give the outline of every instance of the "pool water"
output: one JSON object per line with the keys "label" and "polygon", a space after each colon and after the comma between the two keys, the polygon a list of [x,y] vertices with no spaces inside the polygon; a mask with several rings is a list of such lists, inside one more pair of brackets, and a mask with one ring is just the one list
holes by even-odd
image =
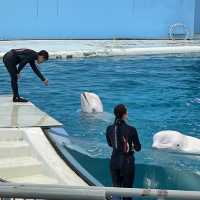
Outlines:
{"label": "pool water", "polygon": [[[77,159],[94,175],[103,183],[107,186],[111,184],[108,174],[108,159],[112,150],[107,146],[105,138],[105,129],[113,120],[112,110],[115,104],[122,103],[127,104],[129,115],[129,123],[133,125],[137,128],[142,145],[142,151],[136,154],[136,160],[138,172],[136,178],[136,187],[178,189],[189,189],[200,190],[200,156],[177,154],[164,151],[156,151],[151,148],[153,135],[157,132],[163,130],[176,130],[188,135],[200,138],[200,54],[181,55],[150,56],[126,57],[107,57],[61,60],[51,60],[46,63],[41,65],[41,69],[46,77],[49,79],[49,86],[45,87],[41,81],[33,74],[30,68],[27,68],[23,71],[20,82],[20,94],[31,101],[63,123],[66,130],[69,134],[70,139],[74,145],[72,152]],[[90,91],[99,95],[102,100],[105,112],[101,115],[89,115],[80,112],[80,93],[86,91]],[[0,66],[0,94],[10,93],[10,88],[9,77],[1,61]]]}

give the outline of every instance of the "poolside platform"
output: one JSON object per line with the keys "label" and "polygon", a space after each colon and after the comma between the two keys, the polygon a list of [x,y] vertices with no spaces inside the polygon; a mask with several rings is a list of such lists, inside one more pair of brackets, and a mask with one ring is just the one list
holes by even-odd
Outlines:
{"label": "poolside platform", "polygon": [[36,107],[35,105],[30,102],[26,103],[13,103],[12,101],[12,97],[8,95],[0,95],[0,128],[15,128],[36,127],[46,128],[51,127],[58,127],[62,126],[62,123],[61,123]]}
{"label": "poolside platform", "polygon": [[50,58],[55,59],[83,58],[84,57],[109,56],[122,56],[127,55],[131,56],[138,55],[175,54],[180,53],[200,53],[200,39],[192,40],[118,40],[112,39],[114,40],[22,40],[4,41],[0,41],[0,58],[2,58],[5,53],[11,49],[16,48],[29,48],[38,51],[42,49],[48,50],[50,54]]}
{"label": "poolside platform", "polygon": [[26,103],[12,103],[12,97],[8,95],[0,95],[0,182],[18,183],[49,184],[54,184],[76,186],[85,186],[89,185],[69,166],[70,161],[66,162],[60,155],[58,150],[54,148],[53,141],[50,141],[48,132],[53,127],[62,127],[61,123],[36,107],[35,105],[30,102]]}

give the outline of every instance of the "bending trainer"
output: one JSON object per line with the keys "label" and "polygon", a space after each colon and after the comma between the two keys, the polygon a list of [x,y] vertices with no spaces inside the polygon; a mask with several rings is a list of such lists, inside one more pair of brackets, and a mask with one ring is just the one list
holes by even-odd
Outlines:
{"label": "bending trainer", "polygon": [[26,64],[30,64],[31,67],[35,74],[43,81],[45,85],[48,85],[48,80],[45,78],[44,77],[38,68],[35,62],[36,60],[38,64],[42,63],[47,60],[48,60],[49,56],[48,52],[44,50],[37,52],[33,50],[29,49],[12,49],[4,55],[3,60],[4,63],[10,75],[11,79],[11,85],[13,93],[13,102],[27,102],[27,100],[21,97],[20,97],[18,89],[18,80],[20,77],[20,73],[22,70],[26,65]]}

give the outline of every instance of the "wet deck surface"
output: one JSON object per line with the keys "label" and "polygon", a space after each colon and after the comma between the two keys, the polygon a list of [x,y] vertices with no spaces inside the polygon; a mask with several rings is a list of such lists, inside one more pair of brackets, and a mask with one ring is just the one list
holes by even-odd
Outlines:
{"label": "wet deck surface", "polygon": [[4,95],[0,95],[0,128],[12,128],[21,127],[19,128],[26,127],[58,127],[63,125],[58,121],[53,118],[46,113],[37,108],[37,107],[30,102],[26,103],[13,103],[12,101],[12,97],[10,96]]}

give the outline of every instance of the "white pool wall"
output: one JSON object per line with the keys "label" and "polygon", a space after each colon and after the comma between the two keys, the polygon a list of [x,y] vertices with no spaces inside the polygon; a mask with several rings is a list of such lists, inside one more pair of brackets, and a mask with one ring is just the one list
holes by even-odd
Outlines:
{"label": "white pool wall", "polygon": [[103,56],[120,56],[129,55],[127,56],[136,55],[148,55],[182,53],[200,53],[200,40],[179,40],[175,41],[171,40],[18,40],[14,41],[0,41],[0,58],[2,58],[5,53],[11,49],[18,48],[29,48],[38,51],[43,49],[48,50],[50,54],[50,58],[59,58],[63,59],[75,57],[76,58],[88,57]]}

